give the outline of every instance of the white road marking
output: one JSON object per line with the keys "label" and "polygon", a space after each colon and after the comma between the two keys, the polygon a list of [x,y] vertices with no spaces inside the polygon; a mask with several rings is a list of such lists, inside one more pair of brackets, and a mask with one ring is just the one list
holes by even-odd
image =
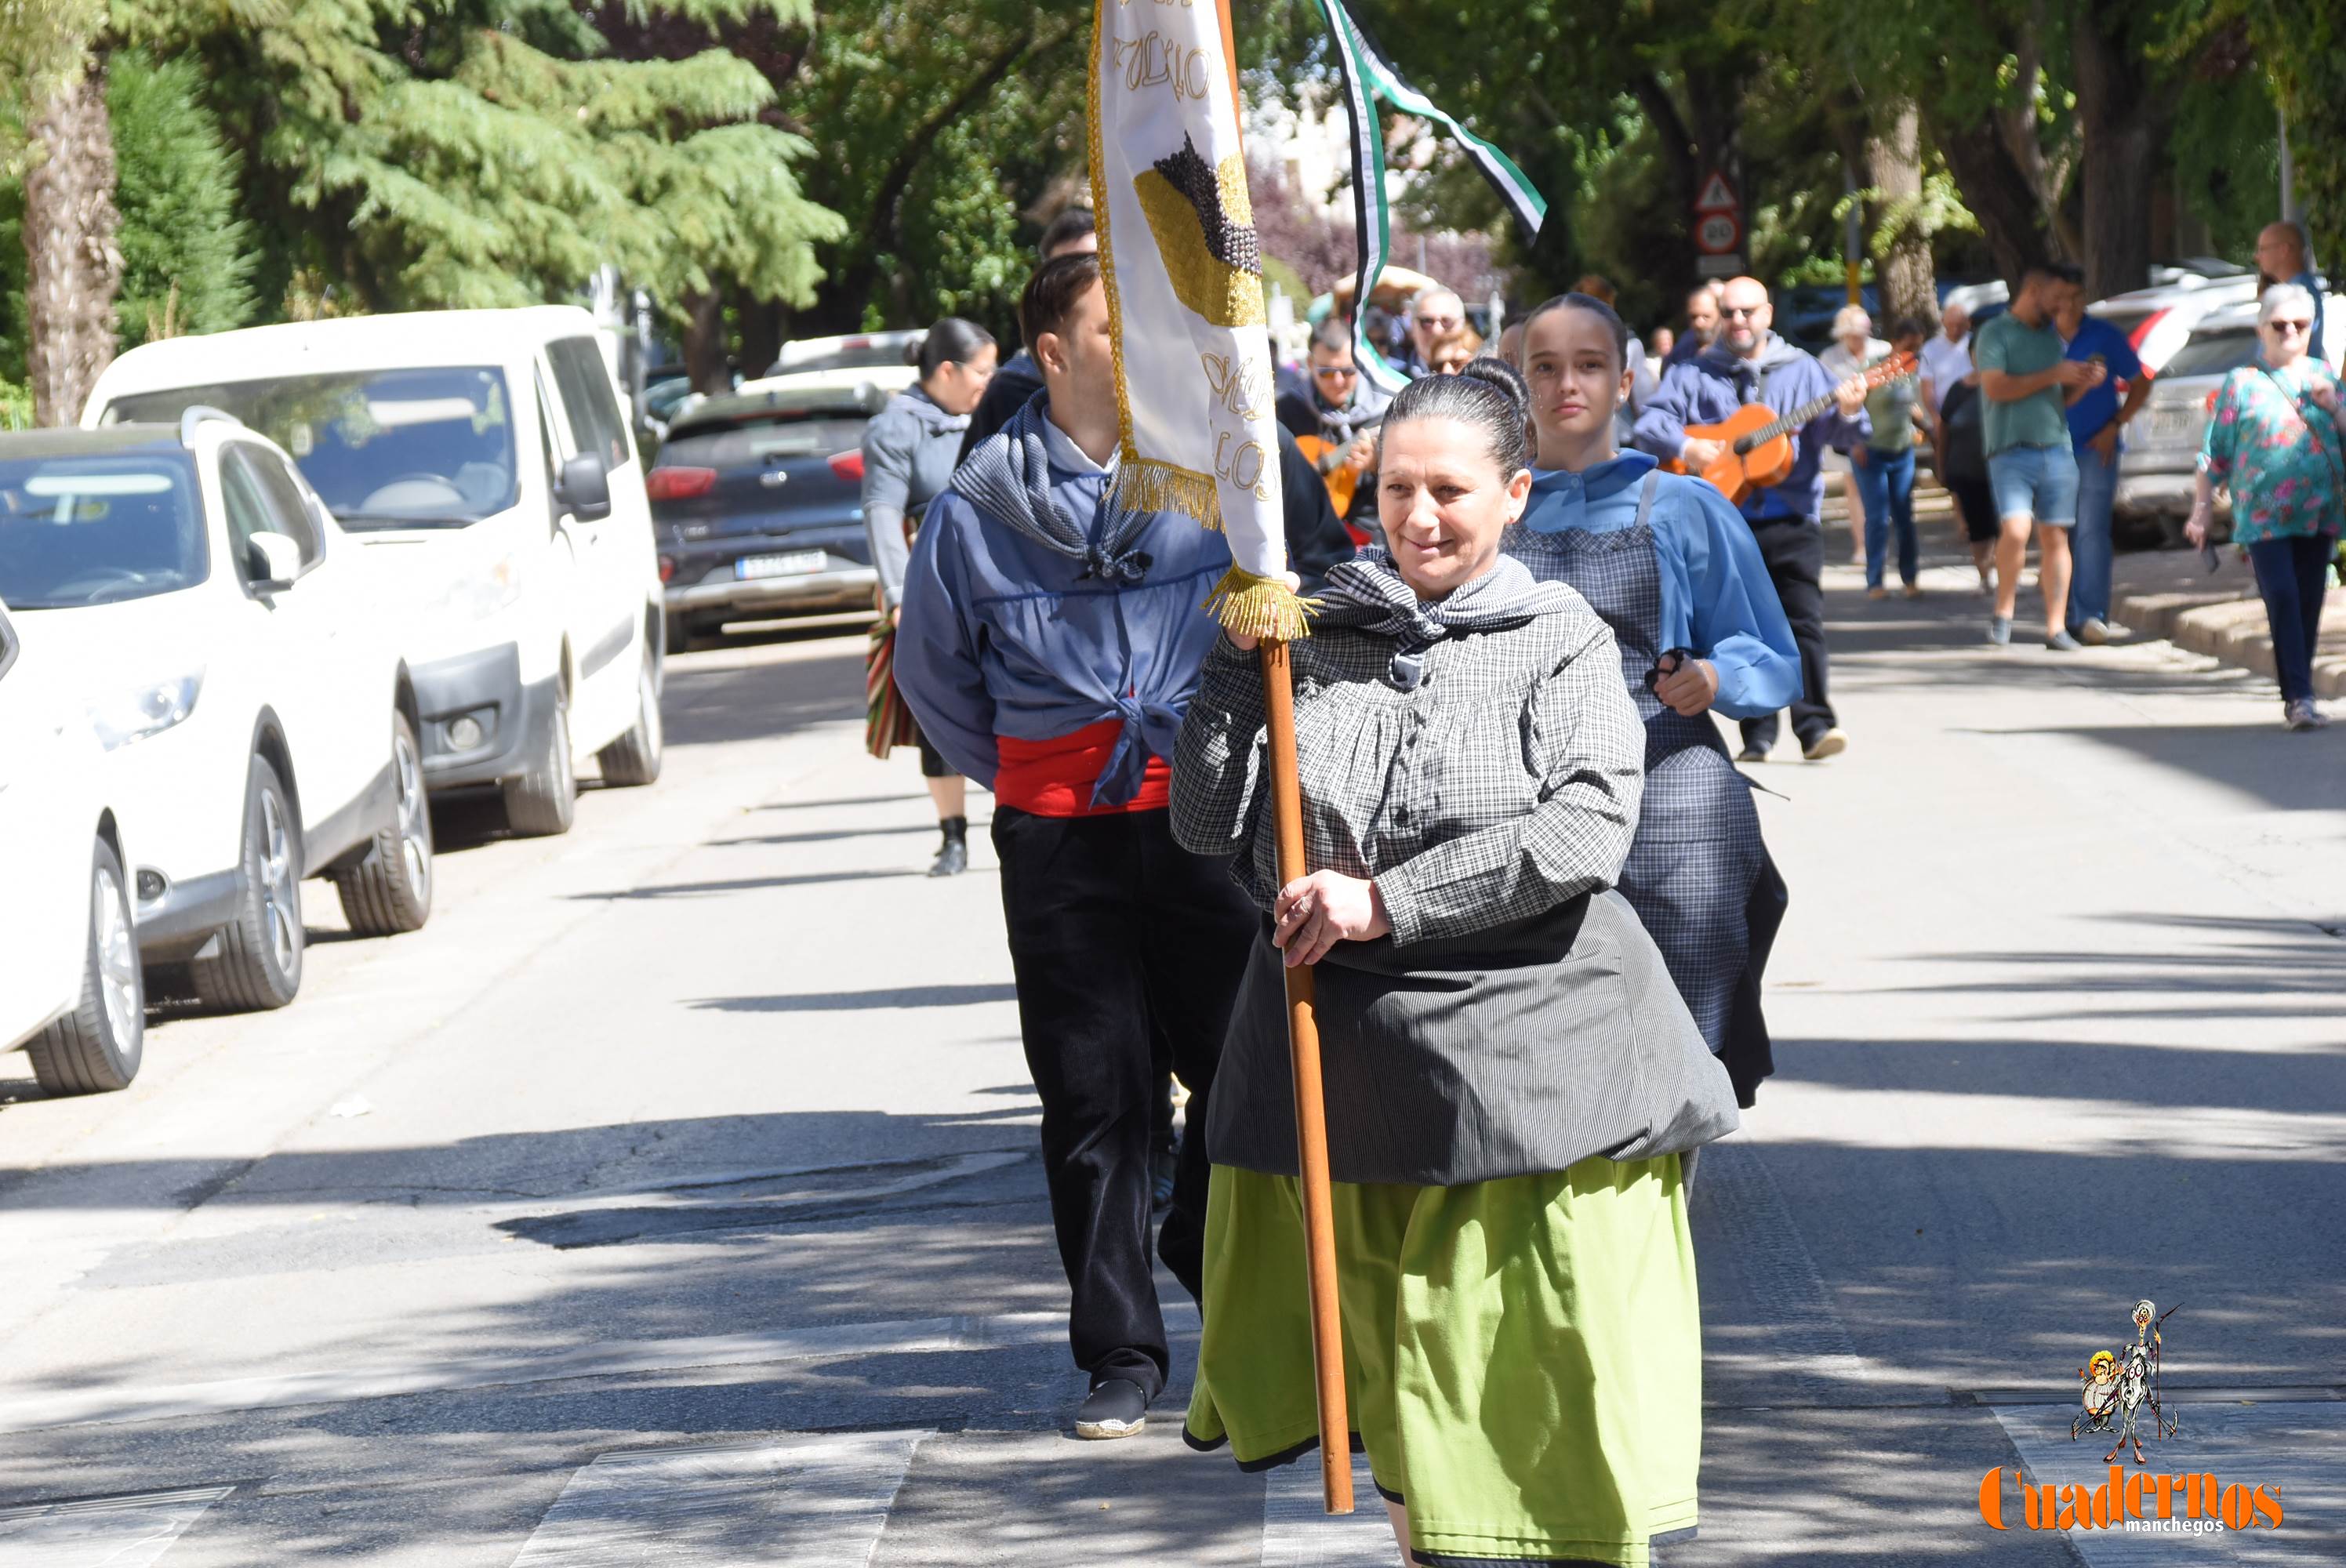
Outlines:
{"label": "white road marking", "polygon": [[0,1510],[0,1557],[12,1568],[141,1568],[156,1563],[198,1518],[235,1489],[223,1486],[84,1502],[33,1505]]}
{"label": "white road marking", "polygon": [[930,1431],[796,1436],[761,1442],[606,1453],[575,1473],[515,1560],[514,1568],[627,1568],[655,1562],[666,1568],[760,1568],[784,1562],[801,1568],[867,1568],[916,1448]]}
{"label": "white road marking", "polygon": [[[1060,1311],[822,1325],[767,1332],[663,1339],[605,1342],[545,1354],[459,1357],[363,1368],[346,1368],[153,1387],[73,1389],[0,1397],[0,1433],[87,1424],[113,1424],[455,1390],[684,1369],[865,1358],[883,1354],[959,1352],[1064,1344],[1067,1320]],[[1185,1299],[1164,1304],[1168,1330],[1177,1336],[1198,1331],[1195,1308]]]}
{"label": "white road marking", "polygon": [[1324,1513],[1321,1459],[1315,1451],[1294,1462],[1266,1472],[1260,1568],[1393,1568],[1399,1553],[1382,1496],[1375,1489],[1365,1454],[1352,1455],[1356,1511],[1352,1515],[1330,1517]]}
{"label": "white road marking", "polygon": [[[2224,1486],[2270,1487],[2283,1512],[2282,1525],[2185,1534],[2134,1532],[2116,1528],[2072,1529],[2063,1533],[2087,1568],[2177,1568],[2177,1564],[2336,1564],[2346,1529],[2346,1471],[2337,1461],[2346,1439],[2346,1401],[2191,1403],[2180,1394],[2168,1408],[2183,1424],[2178,1436],[2142,1443],[2148,1474],[2214,1473]],[[2109,1439],[2091,1434],[2068,1437],[2074,1405],[2027,1404],[1993,1407],[2034,1484],[2092,1488],[2107,1484]],[[2025,1530],[2018,1491],[2007,1477],[2004,1483],[2005,1524]],[[2184,1520],[2186,1502],[2178,1495],[2170,1505],[2175,1519]],[[2127,1473],[2137,1472],[2129,1451],[2122,1455]]]}

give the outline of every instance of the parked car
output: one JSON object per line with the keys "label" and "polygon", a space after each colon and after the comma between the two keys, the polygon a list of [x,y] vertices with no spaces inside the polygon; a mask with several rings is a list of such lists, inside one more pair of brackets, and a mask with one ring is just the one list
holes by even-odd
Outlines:
{"label": "parked car", "polygon": [[874,378],[889,384],[892,392],[911,385],[917,378],[915,365],[927,329],[903,329],[875,332],[792,341],[781,346],[777,360],[760,380],[821,372],[885,372]]}
{"label": "parked car", "polygon": [[810,385],[774,387],[704,400],[674,423],[646,483],[658,531],[659,573],[665,585],[667,647],[674,652],[728,621],[873,608],[876,583],[861,507],[862,430],[892,394],[860,372],[814,372]]}
{"label": "parked car", "polygon": [[7,867],[7,894],[0,899],[0,1049],[26,1046],[37,1081],[54,1094],[121,1089],[134,1079],[143,1056],[144,990],[120,815],[104,783],[105,753],[88,708],[47,648],[26,654],[21,631],[0,611],[0,864]]}
{"label": "parked car", "polygon": [[659,587],[641,466],[589,314],[571,306],[334,319],[153,341],[125,353],[100,378],[83,416],[86,426],[174,416],[190,403],[220,407],[280,443],[363,550],[373,613],[399,624],[418,700],[426,782],[433,789],[495,785],[515,832],[561,833],[572,823],[580,758],[597,756],[607,784],[650,784],[661,768]]}
{"label": "parked car", "polygon": [[[245,1010],[285,1005],[299,990],[304,951],[301,880],[332,879],[352,927],[366,935],[419,930],[432,908],[433,846],[423,792],[417,694],[376,600],[373,571],[280,448],[217,410],[193,409],[179,423],[0,435],[0,595],[37,663],[32,675],[53,707],[79,700],[105,753],[107,783],[137,835],[114,846],[134,890],[136,941],[146,963],[184,961],[199,999]],[[89,851],[89,823],[74,833],[76,850]]]}
{"label": "parked car", "polygon": [[[2197,460],[2204,443],[2212,397],[2229,371],[2256,362],[2259,347],[2255,329],[2258,303],[2252,298],[2206,312],[2152,382],[2148,398],[2127,432],[2114,500],[2114,518],[2169,545],[2180,544],[2182,525],[2195,495]],[[2334,365],[2346,346],[2346,310],[2326,312],[2323,354]],[[2218,492],[2218,516],[2229,517],[2229,499]]]}
{"label": "parked car", "polygon": [[2166,284],[2111,296],[2088,306],[2088,311],[2123,331],[2148,373],[2155,378],[2189,340],[2193,329],[2212,311],[2255,300],[2255,276],[2209,276],[2186,271]]}

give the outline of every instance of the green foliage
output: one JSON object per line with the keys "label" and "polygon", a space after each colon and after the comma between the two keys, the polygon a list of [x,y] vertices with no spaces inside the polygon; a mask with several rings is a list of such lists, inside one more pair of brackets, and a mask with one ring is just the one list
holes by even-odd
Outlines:
{"label": "green foliage", "polygon": [[200,76],[191,61],[177,60],[158,66],[138,52],[114,55],[108,65],[107,97],[115,139],[124,271],[118,308],[124,347],[143,341],[167,321],[178,331],[208,332],[240,326],[253,320],[253,226],[240,215],[240,159],[226,145],[216,119],[200,98]]}
{"label": "green foliage", "polygon": [[[819,279],[811,247],[842,232],[838,219],[801,194],[794,170],[810,144],[760,119],[773,107],[774,90],[753,66],[712,45],[679,59],[616,60],[583,15],[541,0],[116,0],[116,30],[162,53],[201,59],[225,121],[255,158],[257,185],[276,240],[269,273],[280,287],[304,266],[343,279],[367,306],[381,309],[510,305],[569,297],[600,264],[610,262],[675,310],[691,293],[729,285],[755,298],[802,301]],[[681,14],[699,23],[805,19],[804,0],[687,0]]]}
{"label": "green foliage", "polygon": [[0,0],[0,178],[12,182],[22,177],[28,127],[50,97],[66,83],[78,78],[90,44],[105,19],[105,0]]}

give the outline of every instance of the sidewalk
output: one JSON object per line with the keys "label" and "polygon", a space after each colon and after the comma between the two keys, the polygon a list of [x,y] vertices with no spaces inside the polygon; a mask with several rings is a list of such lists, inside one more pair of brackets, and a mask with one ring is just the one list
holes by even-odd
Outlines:
{"label": "sidewalk", "polygon": [[[2275,675],[2272,641],[2252,573],[2239,551],[2228,546],[2219,551],[2218,568],[2209,573],[2203,555],[2196,551],[2141,551],[2120,553],[2114,561],[2114,616],[2134,633],[2134,642],[2159,639],[2270,678]],[[2346,588],[2332,587],[2327,596],[2312,678],[2317,697],[2346,697]],[[1932,526],[1952,527],[1952,502],[1943,490],[1927,481],[1917,484],[1914,501],[1917,520],[1928,537]],[[1846,504],[1837,484],[1830,483],[1822,514],[1831,559],[1838,543],[1848,542],[1853,560],[1862,561],[1862,547],[1847,536]]]}

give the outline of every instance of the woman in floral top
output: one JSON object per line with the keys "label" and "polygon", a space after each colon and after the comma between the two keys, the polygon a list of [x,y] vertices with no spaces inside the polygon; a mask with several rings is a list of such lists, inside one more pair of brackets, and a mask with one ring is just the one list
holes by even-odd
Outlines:
{"label": "woman in floral top", "polygon": [[2327,572],[2346,509],[2346,407],[2338,378],[2312,350],[2311,331],[2317,318],[2310,294],[2299,284],[2279,284],[2262,294],[2258,321],[2263,363],[2233,370],[2218,391],[2199,464],[2197,494],[2186,532],[2194,545],[2205,543],[2216,484],[2228,483],[2232,493],[2233,538],[2248,550],[2268,615],[2286,719],[2290,729],[2312,729],[2328,722],[2312,699],[2311,660],[2318,636]]}

